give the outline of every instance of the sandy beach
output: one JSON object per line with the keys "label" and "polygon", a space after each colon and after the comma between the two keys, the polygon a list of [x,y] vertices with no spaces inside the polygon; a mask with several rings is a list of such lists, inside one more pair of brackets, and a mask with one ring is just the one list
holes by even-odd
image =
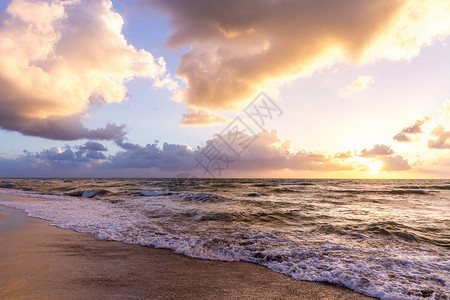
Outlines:
{"label": "sandy beach", "polygon": [[21,211],[0,205],[0,299],[7,299],[137,299],[243,299],[370,299],[345,288],[320,283],[297,281],[261,266],[242,262],[223,262],[195,259],[176,254],[171,251],[109,241],[96,240],[92,235],[83,234],[50,226],[48,221],[30,217]]}

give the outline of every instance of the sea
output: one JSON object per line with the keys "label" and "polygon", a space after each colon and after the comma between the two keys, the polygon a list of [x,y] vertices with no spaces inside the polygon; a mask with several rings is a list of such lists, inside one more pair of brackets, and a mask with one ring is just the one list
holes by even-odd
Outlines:
{"label": "sea", "polygon": [[0,204],[24,210],[31,216],[49,220],[58,227],[95,235],[97,239],[118,241],[152,247],[169,249],[187,256],[211,260],[248,262],[258,264],[296,279],[329,283],[343,286],[366,295],[383,299],[450,299],[450,180],[382,180],[310,179],[197,179],[172,178],[168,179],[0,179],[0,193],[43,198],[43,201],[17,200],[1,200]]}

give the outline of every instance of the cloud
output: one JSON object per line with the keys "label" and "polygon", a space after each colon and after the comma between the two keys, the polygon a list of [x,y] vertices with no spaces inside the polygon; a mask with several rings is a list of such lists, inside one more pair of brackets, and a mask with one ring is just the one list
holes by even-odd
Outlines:
{"label": "cloud", "polygon": [[[118,143],[124,150],[114,155],[110,156],[109,163],[103,165],[112,168],[154,168],[164,171],[170,170],[179,171],[201,172],[198,163],[194,158],[201,159],[201,154],[212,141],[221,153],[225,153],[228,157],[230,164],[230,169],[237,170],[244,170],[250,172],[255,172],[265,170],[281,170],[285,169],[296,170],[319,170],[328,171],[351,170],[353,166],[342,164],[341,162],[334,160],[333,156],[328,156],[324,154],[303,151],[295,152],[289,152],[290,144],[289,140],[284,141],[279,138],[277,131],[263,131],[254,136],[249,136],[242,132],[240,138],[254,138],[252,143],[248,147],[239,157],[227,146],[223,142],[218,136],[207,142],[205,146],[194,149],[186,145],[180,145],[164,143],[161,149],[155,143],[144,146],[127,143]],[[225,133],[222,137],[226,139]]]}
{"label": "cloud", "polygon": [[393,156],[388,156],[381,158],[383,165],[382,169],[386,171],[401,171],[410,170],[411,168],[407,160],[405,160],[402,156],[398,155],[391,155]]}
{"label": "cloud", "polygon": [[[119,141],[115,143],[123,149],[114,154],[105,155],[106,146],[90,141],[83,145],[72,147],[54,147],[35,153],[24,151],[24,154],[16,159],[4,159],[0,157],[0,176],[82,176],[80,177],[99,176],[115,177],[120,176],[173,176],[178,172],[194,172],[200,176],[204,173],[199,167],[196,159],[206,147],[198,147],[194,149],[186,145],[171,144],[165,143],[160,147],[155,143],[144,146]],[[353,166],[336,160],[330,155],[303,151],[293,152],[289,151],[291,141],[279,139],[277,131],[265,131],[259,133],[254,141],[238,160],[225,146],[221,151],[230,154],[230,170],[250,172],[250,174],[266,170],[305,170],[328,171],[353,170]]]}
{"label": "cloud", "polygon": [[[201,154],[212,141],[219,151],[227,155],[230,162],[230,169],[241,170],[252,172],[264,170],[281,170],[285,169],[296,170],[325,170],[329,171],[352,170],[351,166],[342,164],[341,162],[334,160],[333,156],[328,156],[324,154],[303,151],[295,152],[289,152],[290,144],[290,140],[281,140],[278,136],[277,131],[263,131],[254,136],[250,136],[240,131],[238,139],[242,139],[251,138],[253,142],[245,149],[239,157],[217,136],[211,140],[207,141],[205,146],[193,149],[186,145],[180,145],[164,143],[161,149],[155,144],[146,145],[145,147],[134,144],[126,143],[118,143],[124,150],[110,157],[110,167],[115,168],[157,168],[161,170],[194,171],[199,170],[198,162],[194,158],[201,159]],[[226,140],[226,133],[221,136]]]}
{"label": "cloud", "polygon": [[335,158],[340,159],[345,159],[353,157],[353,153],[350,151],[348,151],[344,153],[338,153],[334,155]]}
{"label": "cloud", "polygon": [[339,63],[364,64],[382,59],[391,60],[409,59],[417,55],[422,47],[433,43],[438,39],[442,39],[450,34],[450,2],[446,0],[379,0],[367,1],[363,0],[323,1],[295,0],[271,1],[250,0],[246,1],[234,0],[225,1],[197,0],[155,0],[141,2],[143,6],[157,8],[170,16],[169,26],[174,30],[167,40],[168,46],[176,48],[186,45],[190,46],[189,51],[182,56],[177,75],[186,80],[188,86],[182,95],[189,107],[212,109],[233,109],[241,106],[270,84],[278,84],[299,76],[307,76],[320,69]]}
{"label": "cloud", "polygon": [[450,131],[446,131],[446,130],[442,125],[438,125],[436,128],[435,127],[431,133],[431,135],[436,138],[428,141],[428,147],[434,149],[450,149]]}
{"label": "cloud", "polygon": [[432,176],[434,177],[439,176],[443,178],[448,179],[449,172],[450,168],[450,155],[447,154],[441,157],[437,156],[433,156],[433,158],[429,160],[424,161],[420,161],[416,163],[417,169],[420,172],[426,174],[426,173],[434,175]]}
{"label": "cloud", "polygon": [[397,134],[393,137],[393,139],[399,142],[412,142],[414,139],[412,137],[419,134],[423,133],[422,128],[422,126],[430,120],[430,117],[426,117],[422,120],[417,120],[414,124],[414,125],[404,128]]}
{"label": "cloud", "polygon": [[340,97],[349,97],[355,93],[363,90],[367,88],[369,84],[373,83],[374,81],[373,77],[371,75],[365,76],[359,75],[357,79],[350,84],[348,85],[340,91]]}
{"label": "cloud", "polygon": [[430,135],[435,138],[428,141],[428,147],[432,149],[450,149],[450,130],[445,126],[450,125],[450,99],[444,102],[442,107],[439,111],[440,119],[443,123],[438,125],[431,131]]}
{"label": "cloud", "polygon": [[376,157],[381,156],[386,156],[394,154],[394,152],[390,146],[388,146],[381,144],[377,144],[371,149],[363,149],[361,152],[360,156],[368,158]]}
{"label": "cloud", "polygon": [[0,124],[3,128],[20,132],[26,135],[43,137],[44,138],[56,140],[76,140],[80,139],[103,140],[115,140],[123,138],[126,134],[125,129],[125,125],[107,124],[103,127],[92,129],[85,128],[79,119],[75,116],[55,118],[51,117],[44,119],[19,119],[15,113],[3,115],[4,111],[0,106]]}
{"label": "cloud", "polygon": [[155,144],[149,144],[145,146],[140,146],[135,144],[131,147],[132,144],[125,144],[125,151],[120,151],[114,155],[110,156],[109,161],[105,166],[109,168],[155,168],[162,171],[169,170],[178,171],[195,170],[194,151],[186,145],[180,145],[164,143],[161,149]]}
{"label": "cloud", "polygon": [[86,156],[87,159],[104,160],[108,159],[107,158],[104,154],[98,151],[94,151],[90,150],[91,151],[87,151]]}
{"label": "cloud", "polygon": [[224,168],[221,176],[244,174],[251,176],[260,176],[262,171],[277,171],[281,176],[287,172],[314,171],[312,172],[369,171],[370,163],[375,160],[382,162],[384,171],[403,171],[412,169],[407,160],[395,153],[390,147],[383,145],[376,145],[370,150],[365,149],[360,152],[353,152],[330,154],[302,150],[294,152],[290,150],[290,140],[282,140],[278,135],[278,131],[263,131],[254,136],[249,136],[242,132],[237,139],[239,143],[247,138],[251,138],[252,142],[238,156],[223,142],[228,140],[226,134],[216,136],[207,142],[205,146],[194,148],[185,145],[164,143],[160,147],[157,142],[143,146],[119,141],[115,142],[123,149],[113,154],[107,154],[105,146],[99,143],[90,141],[81,146],[69,147],[55,147],[35,153],[26,151],[16,159],[0,159],[0,176],[42,176],[111,177],[174,176],[180,172],[194,173],[200,176],[208,176],[199,162],[205,162],[205,151],[210,158],[215,154],[206,148],[212,143],[219,149],[219,153],[227,155],[228,159],[222,161],[230,163],[228,168]]}
{"label": "cloud", "polygon": [[[381,144],[376,144],[373,148],[369,149],[363,149],[358,156],[366,161],[362,165],[362,170],[370,170],[370,163],[377,161],[381,162],[382,164],[380,171],[404,171],[409,170],[412,168],[406,159],[405,159],[400,155],[395,153],[395,151],[389,146]],[[349,157],[350,160],[353,157]]]}
{"label": "cloud", "polygon": [[[229,145],[228,133],[224,133],[213,140],[228,157],[228,160],[232,161],[230,169],[243,170],[249,173],[266,170],[297,170],[333,171],[352,170],[352,166],[343,164],[336,160],[332,156],[321,153],[317,153],[304,151],[293,152],[289,151],[291,140],[280,140],[277,130],[269,131],[264,130],[255,136],[250,136],[242,132],[235,138],[236,143],[231,147],[234,147],[240,143],[247,144],[246,140],[252,140],[238,158],[223,141],[226,141]],[[202,150],[200,148],[197,153],[197,157]]]}
{"label": "cloud", "polygon": [[102,161],[106,158],[102,153],[94,151],[75,151],[67,146],[63,148],[54,147],[35,153],[24,151],[24,154],[15,159],[5,159],[0,157],[0,176],[7,177],[21,177],[25,176],[30,177],[91,177],[114,176],[114,172],[109,174],[102,170]]}
{"label": "cloud", "polygon": [[92,104],[119,103],[127,98],[126,82],[136,77],[148,78],[158,87],[176,88],[176,83],[168,76],[163,58],[154,58],[151,53],[137,49],[128,43],[121,31],[124,22],[120,15],[114,11],[110,0],[89,1],[85,0],[50,1],[13,0],[7,9],[5,15],[0,24],[0,128],[16,131],[29,135],[61,140],[92,139],[117,139],[123,132],[123,126],[109,124],[105,127],[92,130],[84,127],[81,121],[87,118],[86,112]]}
{"label": "cloud", "polygon": [[221,124],[229,122],[230,121],[226,118],[222,116],[214,114],[210,112],[203,110],[197,110],[199,111],[195,111],[183,114],[181,124],[187,126],[195,126],[210,125],[214,125]]}
{"label": "cloud", "polygon": [[107,158],[102,152],[106,151],[106,148],[99,147],[104,145],[102,144],[90,142],[86,143],[87,147],[84,146],[78,147],[78,151],[74,152],[70,146],[66,146],[64,151],[59,147],[54,147],[47,150],[44,150],[39,153],[32,153],[25,151],[26,157],[29,160],[34,160],[34,163],[41,164],[48,166],[64,168],[68,167],[81,168],[86,168],[90,165],[95,164],[101,165],[102,164],[95,160],[106,160]]}
{"label": "cloud", "polygon": [[79,150],[84,151],[88,150],[91,151],[99,151],[104,152],[102,151],[107,151],[107,148],[102,144],[97,142],[89,141],[83,145],[78,147]]}

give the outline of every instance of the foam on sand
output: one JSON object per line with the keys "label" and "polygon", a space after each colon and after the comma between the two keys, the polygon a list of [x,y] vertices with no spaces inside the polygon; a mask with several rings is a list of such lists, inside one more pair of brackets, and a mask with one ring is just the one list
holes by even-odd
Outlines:
{"label": "foam on sand", "polygon": [[318,283],[297,281],[270,271],[260,266],[238,262],[225,263],[208,260],[197,260],[165,250],[142,247],[116,242],[107,242],[96,240],[90,235],[81,234],[48,226],[48,222],[34,218],[29,218],[17,210],[0,206],[0,299],[111,299],[122,298],[145,299],[221,299],[226,295],[227,299],[260,298],[286,299],[294,297],[298,299],[361,299],[365,297],[346,289]]}

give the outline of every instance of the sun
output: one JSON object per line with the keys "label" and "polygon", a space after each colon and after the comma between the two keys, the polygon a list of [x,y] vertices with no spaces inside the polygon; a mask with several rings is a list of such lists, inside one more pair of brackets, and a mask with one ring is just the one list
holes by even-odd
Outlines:
{"label": "sun", "polygon": [[375,160],[373,161],[372,161],[368,163],[368,167],[370,171],[380,171],[382,169],[383,165],[383,163],[381,161]]}

